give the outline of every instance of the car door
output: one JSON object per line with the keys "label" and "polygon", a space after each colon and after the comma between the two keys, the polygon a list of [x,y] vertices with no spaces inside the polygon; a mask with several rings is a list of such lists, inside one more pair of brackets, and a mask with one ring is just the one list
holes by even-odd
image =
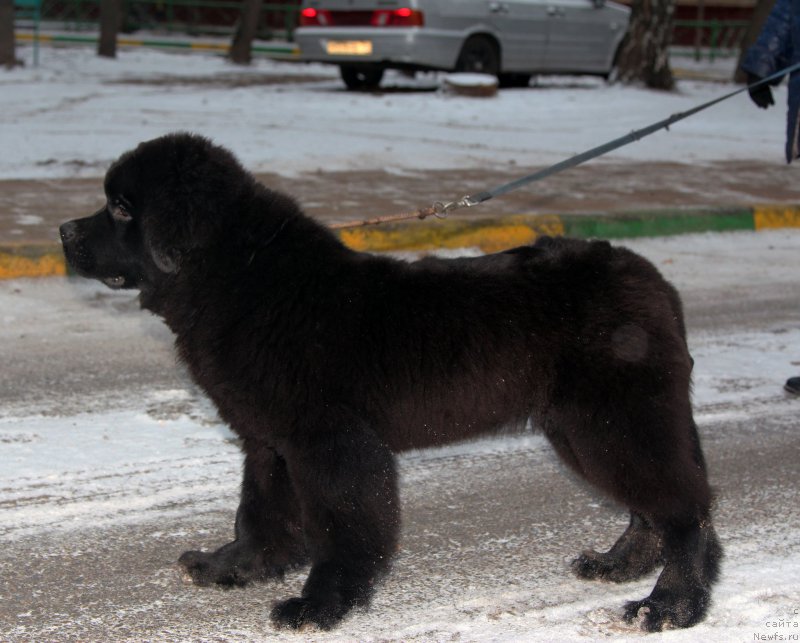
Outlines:
{"label": "car door", "polygon": [[616,47],[624,34],[627,24],[627,12],[619,7],[607,4],[601,0],[548,0],[547,5],[549,38],[548,38],[545,67],[548,71],[561,72],[585,72],[604,73],[610,70]]}
{"label": "car door", "polygon": [[529,72],[542,68],[545,63],[546,54],[548,21],[547,6],[543,0],[486,0],[491,23],[495,28],[500,40],[501,52],[501,68],[503,72]]}

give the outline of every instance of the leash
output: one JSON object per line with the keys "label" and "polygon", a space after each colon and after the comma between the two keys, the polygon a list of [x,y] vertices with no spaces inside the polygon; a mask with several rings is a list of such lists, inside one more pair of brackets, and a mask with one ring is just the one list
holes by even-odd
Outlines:
{"label": "leash", "polygon": [[331,225],[331,229],[340,229],[360,227],[416,218],[423,219],[433,216],[442,219],[447,217],[452,211],[464,208],[470,208],[534,182],[556,174],[639,140],[662,129],[668,129],[670,125],[693,115],[741,93],[780,79],[785,75],[800,70],[800,61],[756,82],[738,89],[685,111],[674,114],[669,117],[583,152],[541,170],[491,189],[463,197],[458,200],[446,203],[436,202],[425,208],[421,208],[413,212],[379,217],[363,220],[350,221]]}

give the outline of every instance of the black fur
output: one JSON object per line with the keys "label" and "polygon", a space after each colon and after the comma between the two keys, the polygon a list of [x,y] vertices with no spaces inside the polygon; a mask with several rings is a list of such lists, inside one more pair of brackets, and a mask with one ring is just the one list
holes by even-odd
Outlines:
{"label": "black fur", "polygon": [[388,569],[397,546],[399,510],[394,452],[471,438],[532,419],[571,468],[631,511],[631,525],[609,553],[584,552],[572,565],[579,577],[626,581],[665,565],[651,596],[626,606],[626,619],[642,618],[646,630],[691,626],[704,617],[722,554],[710,518],[711,495],[690,401],[690,367],[679,296],[650,263],[629,251],[600,242],[542,238],[534,245],[476,259],[426,259],[413,263],[356,253],[343,246],[330,231],[303,215],[294,201],[257,183],[228,152],[193,134],[174,134],[141,144],[110,167],[104,184],[109,204],[93,216],[63,224],[61,231],[66,255],[77,272],[116,287],[139,288],[142,306],[160,315],[175,333],[178,355],[242,440],[246,459],[234,541],[212,553],[186,552],[180,560],[197,584],[241,585],[281,575],[288,567],[310,561],[312,567],[301,596],[276,604],[271,616],[277,626],[331,628],[355,606],[367,604],[376,582]]}

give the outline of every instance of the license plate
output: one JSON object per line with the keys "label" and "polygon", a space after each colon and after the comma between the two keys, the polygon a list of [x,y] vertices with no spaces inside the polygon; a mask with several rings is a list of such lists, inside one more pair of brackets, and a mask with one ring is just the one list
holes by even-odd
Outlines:
{"label": "license plate", "polygon": [[356,41],[326,41],[326,50],[329,55],[348,55],[363,56],[372,54],[372,42],[368,40],[360,40]]}

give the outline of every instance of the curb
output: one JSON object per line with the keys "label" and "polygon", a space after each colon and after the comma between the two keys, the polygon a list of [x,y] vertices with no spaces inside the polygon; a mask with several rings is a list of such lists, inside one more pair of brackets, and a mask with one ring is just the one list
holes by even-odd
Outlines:
{"label": "curb", "polygon": [[[590,215],[517,215],[483,219],[457,219],[416,221],[340,230],[339,235],[343,242],[354,250],[374,252],[405,251],[419,252],[440,249],[477,248],[484,252],[494,252],[530,243],[542,235],[613,239],[667,236],[689,233],[744,230],[749,231],[782,228],[800,228],[800,204],[767,204],[744,208],[722,208],[695,210],[662,210]],[[69,272],[58,242],[35,244],[0,244],[0,279],[58,276],[66,276]]]}
{"label": "curb", "polygon": [[[117,39],[117,45],[121,48],[135,48],[140,47],[167,50],[216,52],[227,55],[231,46],[230,39],[226,40],[202,39],[194,40],[175,38],[156,38],[150,37],[138,38],[119,35]],[[253,43],[250,51],[254,54],[259,54],[271,57],[294,60],[299,58],[299,49],[295,44],[279,41],[270,41],[270,44],[260,44],[265,41],[258,41]],[[99,35],[39,33],[38,38],[38,45],[91,45],[95,48],[99,41]],[[32,44],[35,39],[34,34],[30,32],[15,32],[15,39],[26,44]]]}
{"label": "curb", "polygon": [[67,272],[67,266],[61,249],[57,243],[21,244],[0,244],[0,279],[10,279],[36,277],[65,276]]}
{"label": "curb", "polygon": [[443,248],[453,249],[457,248],[476,247],[485,252],[494,252],[531,242],[541,235],[612,239],[663,236],[702,232],[744,230],[754,231],[775,228],[800,227],[800,205],[788,204],[767,204],[743,208],[721,208],[690,210],[660,210],[588,215],[517,215],[491,219],[466,219],[428,220],[422,225],[416,222],[341,230],[339,234],[344,243],[355,250],[378,252],[391,251],[426,251]]}

